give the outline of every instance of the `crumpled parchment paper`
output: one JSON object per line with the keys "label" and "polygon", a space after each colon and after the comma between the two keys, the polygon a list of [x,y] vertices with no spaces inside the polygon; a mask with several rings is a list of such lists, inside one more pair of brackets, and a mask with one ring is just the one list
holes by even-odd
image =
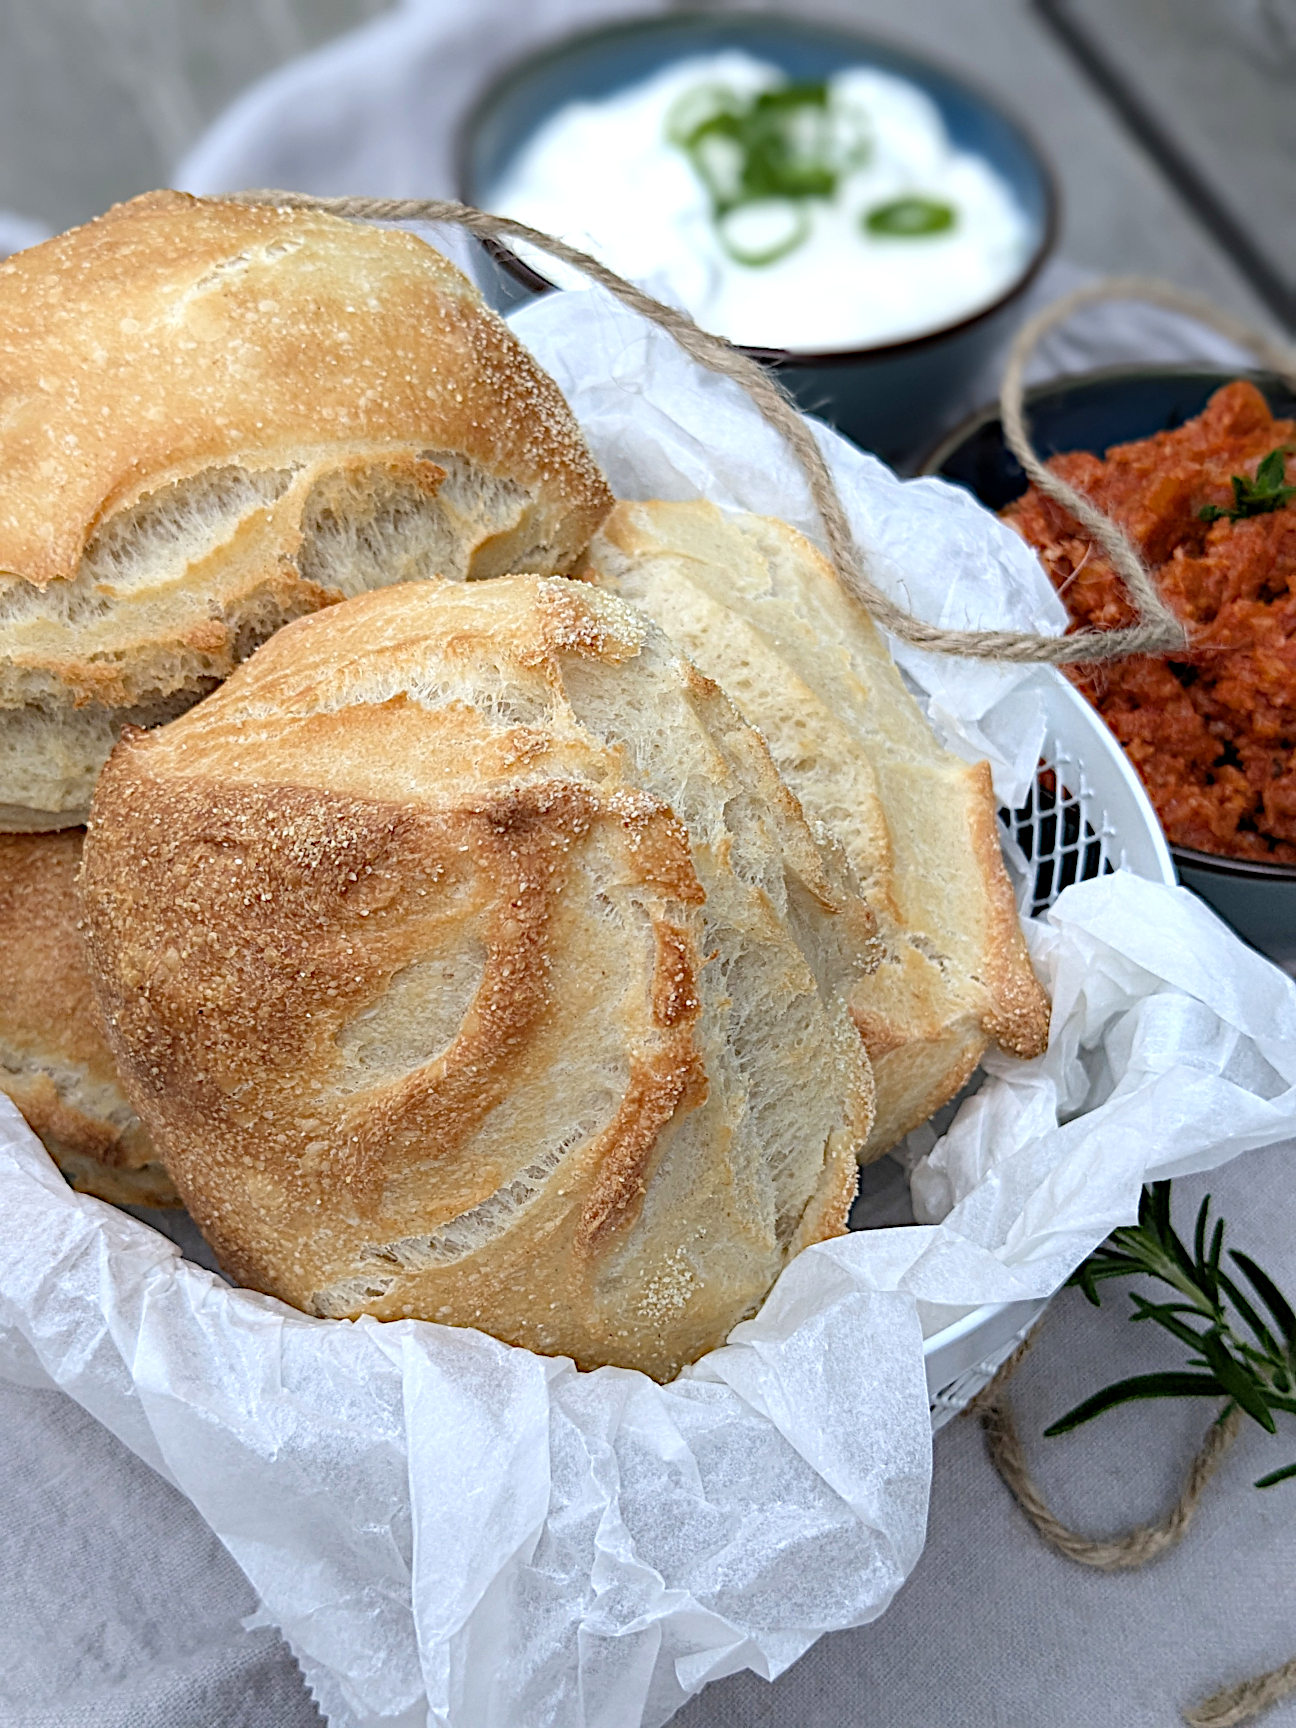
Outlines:
{"label": "crumpled parchment paper", "polygon": [[[242,1566],[336,1728],[623,1728],[664,1722],[703,1683],[746,1666],[773,1676],[825,1632],[880,1615],[916,1561],[924,1535],[931,1443],[921,1341],[957,1310],[1051,1293],[1090,1248],[1135,1212],[1140,1184],[1290,1137],[1296,1122],[1296,988],[1186,892],[1119,873],[1068,889],[1029,938],[1055,1003],[1052,1046],[1036,1063],[988,1059],[989,1078],[913,1173],[919,1226],[860,1232],[801,1254],[755,1318],[669,1387],[617,1368],[586,1374],[472,1332],[419,1323],[324,1322],[225,1284],[140,1221],[68,1190],[34,1137],[0,1098],[0,1373],[64,1389],[190,1498]],[[551,297],[515,315],[515,328],[565,389],[616,489],[624,496],[697,496],[816,527],[795,463],[733,384],[700,371],[659,334],[595,291]],[[933,480],[907,483],[825,430],[820,436],[873,571],[934,621],[1060,627],[1061,611],[1028,549],[965,496]],[[1001,798],[1014,803],[1031,779],[1044,729],[1039,672],[946,662],[906,649],[897,654],[952,746],[991,757]]]}

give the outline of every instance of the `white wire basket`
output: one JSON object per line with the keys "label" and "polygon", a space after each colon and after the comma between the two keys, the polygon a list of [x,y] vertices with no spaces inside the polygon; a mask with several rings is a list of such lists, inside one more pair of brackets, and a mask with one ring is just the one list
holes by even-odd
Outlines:
{"label": "white wire basket", "polygon": [[[1153,807],[1115,737],[1094,710],[1058,672],[1049,670],[1042,681],[1047,725],[1046,740],[1034,788],[1023,807],[1000,811],[1000,823],[1011,843],[1004,848],[1012,869],[1015,850],[1025,862],[1026,877],[1019,885],[1019,902],[1030,916],[1043,916],[1067,886],[1122,868],[1149,879],[1170,884],[1176,881],[1172,860]],[[927,1339],[924,1350],[933,1428],[937,1430],[973,1400],[1029,1330],[1045,1306],[1044,1301],[1027,1301],[972,1309]]]}

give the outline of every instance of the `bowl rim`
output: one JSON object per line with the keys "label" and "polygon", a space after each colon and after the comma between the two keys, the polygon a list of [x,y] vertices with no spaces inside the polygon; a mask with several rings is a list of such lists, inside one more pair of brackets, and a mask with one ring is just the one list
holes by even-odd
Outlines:
{"label": "bowl rim", "polygon": [[1170,842],[1170,851],[1176,864],[1204,874],[1257,881],[1296,883],[1296,865],[1288,865],[1257,859],[1233,858],[1225,855],[1208,853]]}
{"label": "bowl rim", "polygon": [[[718,23],[740,29],[746,24],[785,26],[808,35],[833,36],[894,53],[928,67],[996,115],[1019,137],[1039,176],[1044,210],[1033,248],[1006,288],[994,300],[934,329],[885,343],[823,349],[734,344],[738,351],[764,365],[778,367],[830,367],[903,358],[952,339],[999,314],[1028,290],[1057,244],[1061,199],[1056,173],[1031,128],[996,95],[955,67],[880,32],[862,31],[830,19],[804,21],[787,12],[703,11],[656,14],[621,20],[571,32],[506,64],[475,98],[457,129],[454,156],[456,195],[465,203],[474,203],[469,168],[472,141],[486,113],[501,94],[542,66],[563,60],[572,50],[624,38],[700,30]],[[558,290],[558,285],[524,262],[505,242],[492,238],[482,242],[495,261],[520,284],[538,294]]]}
{"label": "bowl rim", "polygon": [[[1061,374],[1028,387],[1023,398],[1027,407],[1049,396],[1078,386],[1157,378],[1179,378],[1228,383],[1242,378],[1257,384],[1284,384],[1278,373],[1262,368],[1233,368],[1201,362],[1123,363],[1076,373]],[[1169,850],[1176,865],[1205,874],[1236,879],[1296,883],[1296,865],[1210,853],[1168,841]],[[925,456],[916,472],[920,476],[941,478],[940,469],[952,454],[974,434],[1000,419],[1000,405],[996,400],[973,412],[943,436]]]}
{"label": "bowl rim", "polygon": [[[1284,384],[1277,372],[1260,367],[1230,367],[1204,362],[1183,361],[1177,362],[1123,362],[1054,376],[1026,387],[1023,402],[1027,408],[1053,394],[1080,386],[1157,378],[1218,379],[1221,384],[1241,380],[1262,384]],[[977,432],[1001,417],[997,398],[976,408],[942,435],[921,458],[914,471],[916,477],[942,477],[939,470],[959,446]]]}

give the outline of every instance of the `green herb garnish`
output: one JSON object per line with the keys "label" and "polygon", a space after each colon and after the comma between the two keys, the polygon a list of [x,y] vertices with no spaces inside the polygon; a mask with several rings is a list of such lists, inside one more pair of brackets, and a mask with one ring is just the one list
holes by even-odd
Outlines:
{"label": "green herb garnish", "polygon": [[694,86],[684,91],[673,103],[666,116],[666,133],[668,140],[681,148],[688,149],[693,138],[700,128],[720,114],[740,114],[744,106],[743,99],[729,87],[718,83],[708,83]]}
{"label": "green herb garnish", "polygon": [[811,231],[807,200],[833,198],[842,175],[863,161],[869,148],[860,115],[832,108],[827,82],[792,82],[745,96],[719,84],[700,85],[683,93],[674,103],[665,120],[667,138],[685,152],[708,193],[720,243],[736,262],[758,267],[773,263],[801,244]]}
{"label": "green herb garnish", "polygon": [[955,224],[956,214],[952,206],[942,201],[915,195],[909,195],[873,207],[861,217],[861,226],[875,236],[891,238],[914,238],[925,237],[948,231]]}
{"label": "green herb garnish", "polygon": [[1235,521],[1280,510],[1296,493],[1296,485],[1284,484],[1286,452],[1281,445],[1267,454],[1259,464],[1254,479],[1245,476],[1233,475],[1230,482],[1235,497],[1232,509],[1209,504],[1198,511],[1199,519],[1208,523],[1223,519]]}
{"label": "green herb garnish", "polygon": [[803,243],[810,231],[810,217],[803,204],[792,199],[758,199],[734,207],[717,218],[717,231],[726,250],[735,261],[753,267],[762,267],[778,261]]}
{"label": "green herb garnish", "polygon": [[[1187,1371],[1146,1374],[1122,1380],[1091,1396],[1045,1430],[1049,1436],[1065,1433],[1121,1404],[1137,1400],[1205,1396],[1226,1399],[1220,1421],[1237,1407],[1270,1433],[1277,1433],[1276,1414],[1296,1414],[1296,1312],[1266,1273],[1245,1254],[1231,1249],[1228,1255],[1258,1300],[1259,1307],[1222,1266],[1224,1223],[1217,1220],[1208,1244],[1210,1196],[1198,1211],[1192,1253],[1171,1228],[1169,1180],[1143,1189],[1137,1226],[1117,1229],[1070,1278],[1094,1305],[1099,1305],[1098,1282],[1143,1274],[1169,1286],[1180,1299],[1158,1304],[1131,1292],[1135,1321],[1153,1321],[1191,1349]],[[1262,1489],[1296,1477],[1296,1462],[1263,1476],[1254,1485]]]}

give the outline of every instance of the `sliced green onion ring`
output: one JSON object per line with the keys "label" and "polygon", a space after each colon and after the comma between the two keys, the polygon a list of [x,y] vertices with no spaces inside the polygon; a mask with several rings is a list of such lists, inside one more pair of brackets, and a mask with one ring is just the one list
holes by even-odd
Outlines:
{"label": "sliced green onion ring", "polygon": [[711,198],[713,209],[721,211],[742,201],[748,155],[728,116],[716,116],[698,129],[687,149],[690,162]]}
{"label": "sliced green onion ring", "polygon": [[846,100],[832,99],[829,105],[828,114],[832,156],[837,166],[839,175],[844,176],[867,163],[873,153],[874,143],[871,119],[867,111]]}
{"label": "sliced green onion ring", "polygon": [[716,228],[722,247],[734,262],[753,268],[766,267],[777,262],[805,242],[810,232],[811,217],[804,205],[791,199],[773,197],[752,200],[727,211],[717,217]]}
{"label": "sliced green onion ring", "polygon": [[861,225],[870,234],[884,238],[924,238],[949,231],[956,224],[957,214],[955,208],[947,202],[919,195],[908,195],[874,206],[861,216]]}
{"label": "sliced green onion ring", "polygon": [[736,92],[726,85],[712,82],[686,88],[674,101],[666,113],[665,130],[667,139],[678,146],[687,148],[694,140],[700,128],[719,115],[738,115],[743,105]]}
{"label": "sliced green onion ring", "polygon": [[825,108],[828,101],[828,88],[826,80],[790,81],[764,89],[756,95],[753,105],[754,110],[774,110],[809,107]]}

